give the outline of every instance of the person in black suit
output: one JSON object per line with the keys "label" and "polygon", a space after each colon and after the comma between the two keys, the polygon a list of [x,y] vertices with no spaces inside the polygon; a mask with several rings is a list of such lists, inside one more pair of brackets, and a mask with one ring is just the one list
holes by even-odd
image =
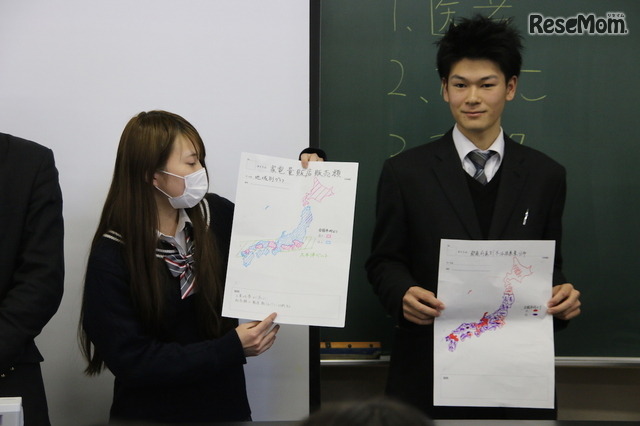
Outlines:
{"label": "person in black suit", "polygon": [[[499,22],[478,16],[452,24],[438,44],[437,65],[442,84],[443,99],[448,103],[456,125],[439,140],[407,151],[386,161],[379,180],[376,220],[371,253],[366,265],[369,280],[384,306],[397,322],[386,393],[423,409],[432,418],[494,418],[552,419],[556,417],[556,410],[472,407],[433,407],[433,321],[446,306],[436,297],[440,239],[491,240],[556,240],[552,298],[548,304],[548,311],[560,326],[580,313],[579,292],[563,277],[560,245],[566,189],[565,169],[543,153],[518,144],[505,135],[501,126],[501,116],[506,103],[514,98],[521,66],[521,37],[508,20]],[[477,151],[489,158],[483,167],[477,158],[466,156],[470,151]]]}
{"label": "person in black suit", "polygon": [[62,197],[52,151],[38,144],[6,134],[0,133],[0,397],[22,397],[25,425],[49,425],[46,397],[40,366],[43,358],[33,341],[58,309],[63,294],[64,270]]}

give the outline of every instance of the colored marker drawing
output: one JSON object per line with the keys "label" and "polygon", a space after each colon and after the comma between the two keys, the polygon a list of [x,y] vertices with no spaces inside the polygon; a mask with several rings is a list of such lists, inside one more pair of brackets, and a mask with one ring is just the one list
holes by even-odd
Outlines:
{"label": "colored marker drawing", "polygon": [[329,188],[321,184],[317,178],[314,178],[314,182],[312,188],[304,196],[302,201],[303,207],[298,225],[290,232],[283,231],[279,238],[272,240],[261,240],[252,244],[239,252],[242,258],[243,266],[248,267],[257,258],[271,254],[276,255],[281,252],[289,252],[300,249],[304,246],[305,239],[307,231],[313,220],[313,216],[309,202],[314,201],[320,202],[325,198],[334,195],[333,188]]}
{"label": "colored marker drawing", "polygon": [[451,353],[456,350],[458,344],[474,336],[479,337],[485,332],[499,329],[505,325],[508,313],[515,300],[512,281],[521,282],[525,278],[533,274],[532,270],[532,266],[525,266],[521,264],[518,258],[514,257],[512,267],[503,280],[504,284],[504,290],[501,303],[497,310],[490,314],[486,311],[478,322],[464,323],[451,332],[445,339],[448,344],[448,349]]}
{"label": "colored marker drawing", "polygon": [[329,188],[321,184],[318,178],[314,177],[313,185],[310,191],[305,194],[302,201],[302,205],[305,206],[309,205],[309,202],[313,200],[319,202],[321,202],[324,198],[329,197],[334,195],[333,187]]}

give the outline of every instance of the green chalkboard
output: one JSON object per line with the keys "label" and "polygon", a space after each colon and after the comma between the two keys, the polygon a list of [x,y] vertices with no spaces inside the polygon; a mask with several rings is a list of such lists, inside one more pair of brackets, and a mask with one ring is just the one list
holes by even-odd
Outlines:
{"label": "green chalkboard", "polygon": [[[468,16],[478,13],[496,18],[512,17],[524,36],[526,49],[517,98],[508,104],[502,121],[505,132],[521,143],[543,151],[564,165],[568,173],[568,197],[565,211],[563,250],[566,276],[582,291],[583,314],[556,337],[556,355],[579,356],[640,357],[640,166],[640,142],[635,127],[640,121],[640,2],[633,0],[464,0],[452,1],[424,0],[325,0],[321,2],[320,69],[320,144],[334,161],[359,161],[360,167],[346,328],[321,330],[321,339],[337,341],[382,341],[385,353],[390,349],[392,325],[369,286],[363,266],[369,253],[370,237],[373,229],[376,185],[383,161],[394,154],[430,141],[454,125],[448,108],[441,97],[433,44],[451,17]],[[627,32],[623,35],[530,35],[528,28],[531,13],[554,18],[593,14],[596,22],[610,12],[623,13]]]}

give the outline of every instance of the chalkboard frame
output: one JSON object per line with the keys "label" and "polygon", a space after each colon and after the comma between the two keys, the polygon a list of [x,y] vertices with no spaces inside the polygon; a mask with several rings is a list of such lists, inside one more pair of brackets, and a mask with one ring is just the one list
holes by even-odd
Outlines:
{"label": "chalkboard frame", "polygon": [[[640,97],[640,85],[634,84],[618,88],[615,81],[621,70],[640,69],[639,59],[629,54],[640,41],[633,18],[640,15],[640,5],[629,1],[568,1],[560,3],[547,0],[527,1],[496,2],[493,9],[480,10],[495,17],[513,16],[517,26],[525,32],[525,61],[517,99],[508,106],[503,117],[505,131],[516,140],[541,150],[568,167],[568,195],[564,218],[563,251],[566,275],[582,292],[583,314],[566,329],[556,335],[556,351],[559,356],[623,358],[640,356],[639,310],[640,296],[633,286],[637,281],[630,270],[640,237],[638,229],[632,227],[639,205],[632,195],[640,193],[640,177],[630,158],[640,158],[638,144],[633,144],[633,100]],[[428,142],[449,129],[454,123],[440,98],[433,43],[434,18],[428,19],[425,10],[439,2],[411,0],[392,0],[375,2],[322,0],[320,98],[320,145],[335,161],[359,161],[360,168],[346,329],[321,329],[321,340],[381,340],[385,352],[389,352],[393,322],[384,313],[372,293],[362,269],[368,251],[375,201],[375,186],[383,160],[402,150]],[[609,12],[623,12],[630,32],[625,35],[530,35],[526,33],[528,15],[534,11],[550,17],[570,17],[580,13],[604,17]],[[490,6],[488,1],[470,0],[462,3],[467,8],[456,16],[470,16],[475,6]],[[512,5],[509,9],[495,10],[506,3]],[[591,175],[592,168],[601,169],[596,177]],[[378,90],[375,96],[368,92]],[[614,137],[615,145],[608,143]]]}

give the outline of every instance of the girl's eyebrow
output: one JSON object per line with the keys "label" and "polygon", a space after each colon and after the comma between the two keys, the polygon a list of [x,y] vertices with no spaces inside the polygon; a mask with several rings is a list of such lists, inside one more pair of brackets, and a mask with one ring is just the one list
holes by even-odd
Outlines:
{"label": "girl's eyebrow", "polygon": [[187,159],[193,157],[199,158],[198,157],[198,156],[197,152],[192,152],[194,151],[190,152],[184,155],[184,158]]}

